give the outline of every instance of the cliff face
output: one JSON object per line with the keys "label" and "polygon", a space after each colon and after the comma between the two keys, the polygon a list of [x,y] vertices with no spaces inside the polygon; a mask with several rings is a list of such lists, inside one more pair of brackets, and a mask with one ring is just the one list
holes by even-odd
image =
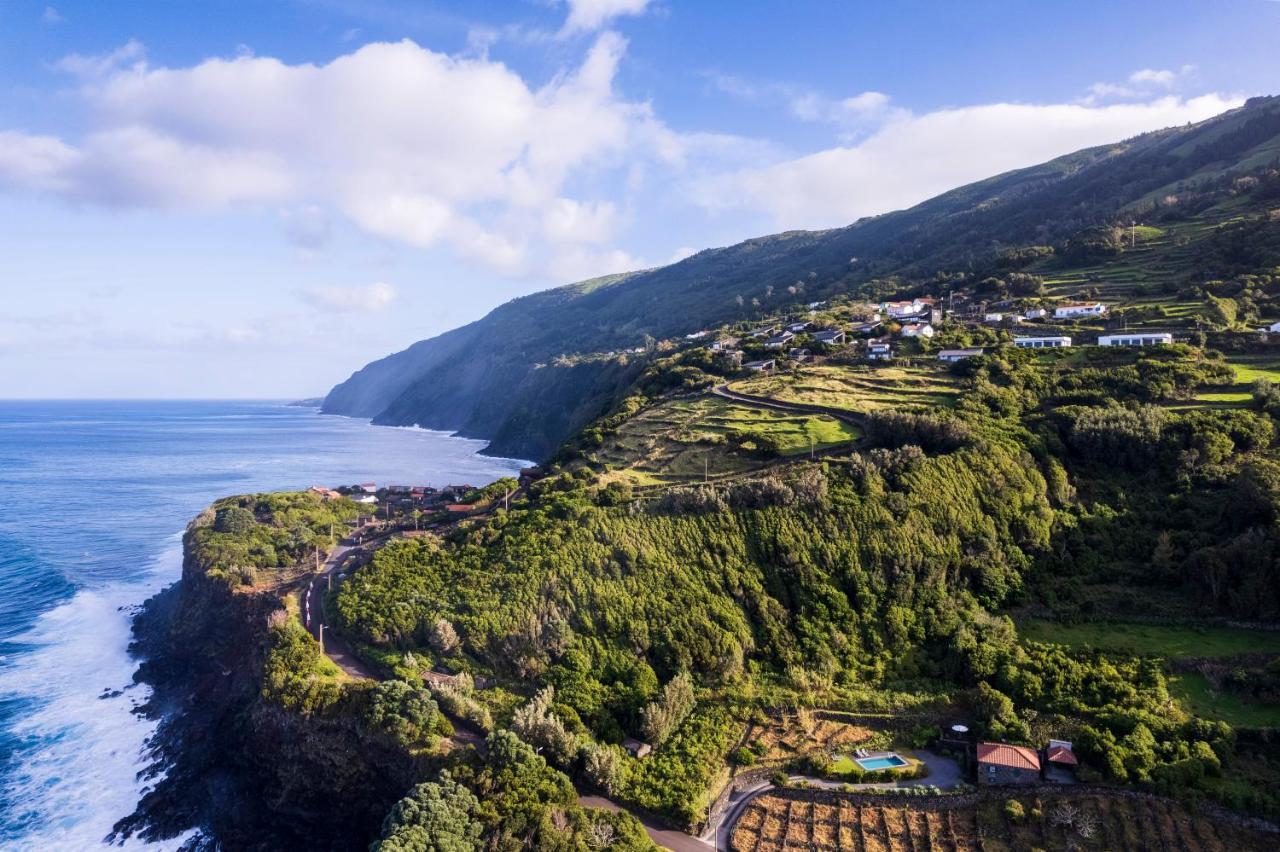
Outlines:
{"label": "cliff face", "polygon": [[670,266],[578,283],[514,300],[472,324],[425,341],[366,366],[330,391],[322,407],[326,413],[372,418],[379,423],[449,429],[494,441],[488,452],[540,460],[606,408],[628,376],[624,367],[595,363],[567,369],[553,366],[558,356],[619,350],[642,345],[646,335],[662,339],[757,315],[753,300],[766,310],[841,293],[878,278],[891,290],[893,275],[908,280],[945,270],[974,273],[1004,248],[1061,243],[1083,229],[1109,221],[1130,221],[1159,197],[1220,178],[1227,170],[1260,168],[1280,155],[1280,98],[1255,98],[1243,107],[1194,125],[1160,131],[1083,151],[962,187],[910,208],[824,232],[787,232],[702,252]]}
{"label": "cliff face", "polygon": [[201,835],[197,848],[254,849],[366,849],[386,812],[414,779],[414,764],[404,752],[366,737],[353,718],[306,718],[274,706],[262,698],[262,672],[270,618],[283,616],[281,598],[275,593],[234,591],[207,576],[188,546],[181,581],[147,602],[135,623],[136,651],[145,658],[136,677],[153,688],[153,697],[141,712],[161,722],[152,746],[154,786],[131,815],[118,822],[113,835],[120,840],[135,835],[148,840],[171,838],[195,828]]}

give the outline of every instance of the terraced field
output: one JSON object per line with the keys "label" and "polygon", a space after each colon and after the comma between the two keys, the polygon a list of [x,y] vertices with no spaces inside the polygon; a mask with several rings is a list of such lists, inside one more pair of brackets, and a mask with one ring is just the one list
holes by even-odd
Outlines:
{"label": "terraced field", "polygon": [[627,421],[594,455],[594,461],[614,468],[607,477],[644,485],[702,480],[704,475],[714,478],[741,473],[762,465],[761,459],[736,445],[758,434],[776,442],[784,456],[796,456],[849,443],[859,437],[856,428],[828,416],[796,415],[736,404],[713,396],[696,399],[668,402],[648,410]]}
{"label": "terraced field", "polygon": [[877,367],[824,365],[808,367],[794,374],[763,376],[733,383],[732,389],[746,394],[860,412],[868,412],[881,409],[908,410],[951,406],[959,392],[958,382],[941,366],[914,367],[892,366]]}
{"label": "terraced field", "polygon": [[1240,852],[1278,848],[1280,838],[1193,814],[1170,802],[1152,799],[1089,795],[1055,798],[1018,797],[1027,816],[1017,821],[1009,820],[998,795],[972,805],[885,800],[869,803],[866,798],[817,801],[803,793],[777,791],[755,798],[734,827],[729,845],[735,852],[789,850],[851,850],[855,852],[916,852],[920,850],[946,850],[950,852],[1022,852],[1029,850],[1111,850],[1115,852],[1162,850],[1192,852]]}

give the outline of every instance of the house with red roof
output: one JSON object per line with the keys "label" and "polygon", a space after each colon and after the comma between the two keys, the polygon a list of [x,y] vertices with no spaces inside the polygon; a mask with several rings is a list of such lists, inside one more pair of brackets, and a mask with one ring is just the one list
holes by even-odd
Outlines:
{"label": "house with red roof", "polygon": [[1041,765],[1038,753],[1032,748],[1002,743],[982,742],[977,747],[977,778],[979,785],[1031,784],[1039,782]]}

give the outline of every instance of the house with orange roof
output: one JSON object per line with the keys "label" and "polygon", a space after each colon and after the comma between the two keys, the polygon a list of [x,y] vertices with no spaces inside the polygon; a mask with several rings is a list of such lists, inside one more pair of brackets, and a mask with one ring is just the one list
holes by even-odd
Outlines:
{"label": "house with orange roof", "polygon": [[1001,743],[983,742],[976,747],[978,785],[1032,784],[1040,781],[1040,759],[1036,750],[1029,747]]}

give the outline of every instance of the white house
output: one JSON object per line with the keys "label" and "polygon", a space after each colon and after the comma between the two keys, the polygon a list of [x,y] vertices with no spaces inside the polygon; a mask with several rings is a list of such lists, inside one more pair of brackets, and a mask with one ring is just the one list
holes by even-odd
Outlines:
{"label": "white house", "polygon": [[1280,322],[1275,322],[1261,329],[1260,332],[1264,334],[1271,333],[1280,333]]}
{"label": "white house", "polygon": [[765,342],[765,347],[772,349],[782,349],[794,339],[794,335],[789,331],[783,331],[782,333],[769,338]]}
{"label": "white house", "polygon": [[1098,302],[1088,303],[1065,303],[1054,308],[1054,318],[1071,318],[1103,315],[1106,311],[1106,306]]}
{"label": "white house", "polygon": [[914,323],[903,326],[901,332],[903,337],[911,338],[916,337],[932,338],[935,332],[931,324]]}
{"label": "white house", "polygon": [[887,338],[879,338],[867,340],[867,358],[870,360],[887,361],[892,359],[892,348],[891,344]]}
{"label": "white house", "polygon": [[938,352],[937,357],[939,361],[950,362],[954,362],[973,357],[984,355],[984,348],[967,348],[963,349],[942,350]]}
{"label": "white house", "polygon": [[1030,308],[1025,313],[1025,318],[1029,320],[1045,318],[1048,314],[1047,310],[1043,308]]}
{"label": "white house", "polygon": [[891,318],[902,318],[915,316],[929,310],[937,300],[930,298],[916,298],[908,301],[882,302],[879,309]]}
{"label": "white house", "polygon": [[1018,337],[1014,339],[1014,346],[1022,348],[1064,348],[1072,346],[1072,338],[1068,336],[1030,336],[1028,337]]}
{"label": "white house", "polygon": [[818,331],[813,334],[813,338],[816,343],[832,346],[845,343],[845,331],[838,330],[824,330]]}
{"label": "white house", "polygon": [[987,323],[999,323],[1003,321],[1004,317],[1003,313],[994,312],[996,313],[985,313],[983,321]]}
{"label": "white house", "polygon": [[807,321],[800,321],[789,324],[787,330],[793,334],[797,334],[806,330],[811,326],[811,323]]}
{"label": "white house", "polygon": [[774,366],[774,359],[765,359],[756,361],[748,362],[743,365],[744,369],[754,372],[768,372],[773,370]]}
{"label": "white house", "polygon": [[1103,335],[1098,338],[1098,346],[1131,346],[1166,345],[1174,343],[1172,333],[1148,333],[1126,332],[1118,334]]}
{"label": "white house", "polygon": [[364,493],[357,493],[355,494],[349,495],[349,499],[360,504],[376,504],[377,500],[376,496],[374,494]]}

